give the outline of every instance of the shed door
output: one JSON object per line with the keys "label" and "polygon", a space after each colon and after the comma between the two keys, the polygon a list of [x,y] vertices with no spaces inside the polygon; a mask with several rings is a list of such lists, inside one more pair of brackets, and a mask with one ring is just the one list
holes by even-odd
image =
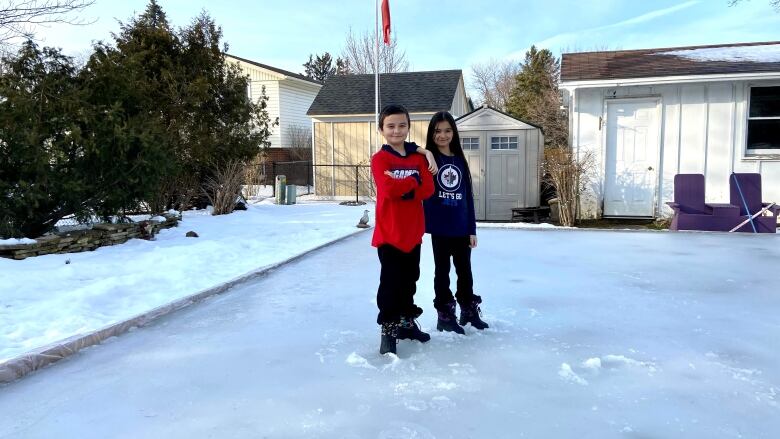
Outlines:
{"label": "shed door", "polygon": [[522,183],[526,177],[522,175],[525,167],[523,161],[525,146],[525,136],[522,132],[514,131],[492,131],[486,133],[487,140],[486,149],[487,166],[486,171],[486,220],[511,220],[511,209],[520,206],[524,199],[524,187]]}
{"label": "shed door", "polygon": [[654,212],[654,195],[656,191],[657,171],[659,151],[658,105],[656,100],[607,102],[607,137],[605,181],[604,216],[629,216],[652,217]]}
{"label": "shed door", "polygon": [[475,213],[476,220],[485,220],[485,186],[484,182],[485,174],[485,147],[484,134],[478,133],[467,133],[465,132],[460,135],[462,148],[469,165],[471,176],[474,195]]}

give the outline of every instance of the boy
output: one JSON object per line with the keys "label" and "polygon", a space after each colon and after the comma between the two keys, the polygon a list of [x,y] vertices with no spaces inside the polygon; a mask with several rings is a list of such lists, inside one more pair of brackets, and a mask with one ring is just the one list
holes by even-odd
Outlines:
{"label": "boy", "polygon": [[382,326],[381,335],[380,354],[396,353],[396,339],[411,339],[426,343],[431,337],[420,330],[415,320],[423,311],[415,305],[413,297],[416,291],[416,282],[419,278],[420,249],[425,227],[422,201],[432,195],[434,189],[432,177],[423,155],[413,153],[419,147],[412,143],[405,142],[410,126],[409,112],[401,105],[387,105],[380,114],[379,128],[387,143],[372,157],[371,168],[377,191],[376,222],[372,243],[377,249],[381,267],[380,282],[377,294],[377,304],[379,312],[376,322]]}

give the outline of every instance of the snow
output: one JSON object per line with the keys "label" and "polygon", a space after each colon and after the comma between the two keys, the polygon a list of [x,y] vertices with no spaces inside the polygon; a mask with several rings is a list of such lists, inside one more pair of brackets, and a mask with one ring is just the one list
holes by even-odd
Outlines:
{"label": "snow", "polygon": [[27,238],[9,238],[7,239],[0,239],[0,245],[10,245],[29,244],[33,244],[37,242],[36,240]]}
{"label": "snow", "polygon": [[657,55],[672,55],[695,61],[716,61],[739,62],[754,62],[761,63],[780,62],[780,44],[770,44],[766,45],[706,48],[658,52]]}
{"label": "snow", "polygon": [[[778,351],[780,298],[771,282],[780,256],[780,237],[772,235],[546,230],[479,229],[479,246],[473,252],[476,292],[483,296],[483,317],[492,327],[482,332],[466,326],[466,336],[437,332],[432,290],[433,264],[429,240],[424,241],[416,302],[426,310],[418,322],[433,335],[430,343],[399,341],[398,355],[379,356],[375,298],[379,267],[368,233],[359,234],[152,324],[83,351],[48,368],[0,388],[0,437],[46,438],[52,436],[90,438],[180,437],[359,438],[774,438],[780,429],[780,355]],[[333,207],[308,218],[317,223],[328,220]],[[220,252],[211,269],[232,263]],[[285,248],[280,234],[266,238]],[[235,226],[226,216],[224,227]]]}
{"label": "snow", "polygon": [[[228,215],[211,216],[205,211],[187,211],[178,227],[161,231],[154,241],[135,239],[122,245],[100,248],[93,252],[50,255],[17,261],[0,258],[0,358],[0,362],[69,337],[90,332],[230,280],[254,270],[286,259],[353,232],[366,206],[348,207],[330,203],[304,204],[277,206],[268,201]],[[186,238],[185,233],[191,230],[198,232],[199,238]],[[161,216],[152,220],[166,220]]]}

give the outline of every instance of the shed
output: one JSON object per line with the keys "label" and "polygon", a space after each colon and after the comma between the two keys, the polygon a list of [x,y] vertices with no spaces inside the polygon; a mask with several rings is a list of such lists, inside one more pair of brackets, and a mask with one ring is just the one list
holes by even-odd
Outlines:
{"label": "shed", "polygon": [[509,220],[512,216],[511,208],[540,207],[540,167],[544,152],[544,138],[541,128],[508,115],[491,107],[485,106],[460,117],[456,120],[464,153],[469,163],[474,193],[476,220]]}
{"label": "shed", "polygon": [[[371,74],[355,75],[335,75],[328,78],[314,100],[307,113],[312,119],[314,174],[315,192],[317,196],[339,199],[354,198],[356,189],[356,171],[358,174],[358,196],[370,196],[371,192],[369,165],[372,154],[376,152],[376,145],[382,145],[381,136],[377,131],[375,121],[375,76]],[[472,109],[466,94],[461,70],[388,73],[380,75],[380,107],[391,103],[403,105],[410,112],[411,126],[408,140],[424,145],[429,121],[433,114],[439,111],[448,111],[456,118]]]}
{"label": "shed", "polygon": [[579,154],[591,150],[596,158],[596,167],[588,178],[589,186],[580,203],[580,218],[612,217],[657,217],[672,214],[665,202],[672,200],[674,175],[682,173],[705,174],[707,202],[727,202],[729,198],[729,179],[732,172],[761,173],[764,200],[780,202],[780,41],[702,46],[562,54],[561,83],[569,109],[570,145]]}

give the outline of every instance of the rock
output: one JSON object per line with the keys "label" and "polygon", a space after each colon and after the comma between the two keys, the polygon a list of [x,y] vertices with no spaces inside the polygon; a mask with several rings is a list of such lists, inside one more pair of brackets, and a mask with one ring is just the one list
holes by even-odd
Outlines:
{"label": "rock", "polygon": [[186,237],[192,237],[196,238],[200,236],[195,232],[193,231],[189,231],[186,233]]}

